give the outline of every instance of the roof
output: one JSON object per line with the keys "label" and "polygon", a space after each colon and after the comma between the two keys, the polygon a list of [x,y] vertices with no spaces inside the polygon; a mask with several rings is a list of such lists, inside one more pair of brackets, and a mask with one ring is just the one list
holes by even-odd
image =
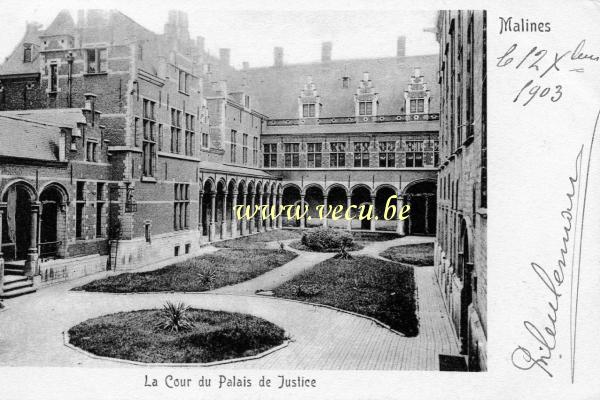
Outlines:
{"label": "roof", "polygon": [[65,108],[63,109],[38,109],[32,110],[4,111],[0,112],[0,117],[8,117],[21,120],[40,123],[41,124],[58,127],[75,128],[78,123],[87,123],[81,109],[77,108]]}
{"label": "roof", "polygon": [[23,158],[50,161],[58,161],[58,145],[60,138],[60,129],[42,124],[10,118],[0,115],[0,156]]}
{"label": "roof", "polygon": [[[325,117],[355,116],[354,97],[364,72],[368,72],[379,101],[378,115],[389,115],[402,114],[405,103],[404,92],[408,87],[415,68],[419,68],[431,95],[430,113],[439,113],[439,89],[437,83],[438,55],[419,56],[393,57],[368,59],[334,60],[329,62],[288,65],[278,67],[252,68],[239,71],[229,76],[228,87],[232,90],[241,89],[251,96],[252,107],[273,119],[298,118],[298,98],[307,81],[307,77],[311,77],[320,98],[322,106],[320,116]],[[349,88],[343,88],[342,77],[349,77]]]}
{"label": "roof", "polygon": [[43,33],[43,36],[51,36],[69,34],[73,32],[75,28],[75,23],[69,11],[62,9],[59,13],[48,27]]}
{"label": "roof", "polygon": [[245,167],[240,167],[231,165],[227,165],[216,162],[206,161],[200,161],[199,166],[200,170],[205,170],[213,172],[226,173],[262,177],[276,179],[276,177],[260,169],[257,169]]}
{"label": "roof", "polygon": [[[39,30],[40,25],[33,23],[27,25],[25,34],[10,54],[0,66],[0,75],[27,74],[36,73],[40,73],[39,61],[40,59],[38,50],[39,44],[39,36],[41,32]],[[24,62],[24,43],[32,43],[31,62]]]}

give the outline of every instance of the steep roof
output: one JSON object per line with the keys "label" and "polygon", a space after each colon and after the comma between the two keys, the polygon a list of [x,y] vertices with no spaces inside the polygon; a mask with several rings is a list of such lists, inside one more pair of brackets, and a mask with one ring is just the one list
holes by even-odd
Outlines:
{"label": "steep roof", "polygon": [[44,36],[49,36],[69,34],[73,32],[75,28],[75,23],[69,11],[62,9],[59,13],[48,27],[43,33]]}
{"label": "steep roof", "polygon": [[[33,23],[27,24],[27,25],[25,34],[13,50],[0,66],[0,75],[24,74],[35,73],[39,73],[39,54],[38,50],[39,46],[40,25]],[[24,62],[24,44],[28,43],[32,45],[31,62]]]}
{"label": "steep roof", "polygon": [[[437,82],[438,55],[425,55],[423,56],[413,56],[347,60],[334,60],[330,62],[288,65],[279,67],[254,68],[238,71],[228,77],[228,86],[230,90],[241,89],[251,96],[253,108],[273,119],[298,118],[298,98],[307,81],[307,77],[310,76],[321,99],[321,117],[353,116],[355,112],[354,105],[354,97],[364,72],[368,72],[379,100],[378,115],[402,114],[405,103],[404,92],[408,87],[415,68],[419,68],[430,91],[430,113],[439,112],[439,90]],[[349,77],[349,88],[343,88],[342,77]]]}
{"label": "steep roof", "polygon": [[86,121],[81,109],[75,108],[66,108],[62,109],[40,109],[30,110],[8,111],[0,112],[0,117],[16,119],[50,126],[59,127],[73,128],[77,127],[77,123],[85,123]]}
{"label": "steep roof", "polygon": [[60,138],[60,129],[56,127],[41,124],[7,117],[0,113],[0,156],[23,158],[50,161],[58,161],[58,145]]}

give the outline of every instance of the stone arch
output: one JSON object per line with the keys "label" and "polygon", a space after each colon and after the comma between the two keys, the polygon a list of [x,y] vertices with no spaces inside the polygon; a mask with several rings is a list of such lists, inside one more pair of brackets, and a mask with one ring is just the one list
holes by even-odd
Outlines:
{"label": "stone arch", "polygon": [[367,191],[368,191],[370,197],[374,193],[371,187],[364,183],[358,183],[353,185],[352,185],[349,191],[350,193],[354,193],[357,190],[361,188],[363,188]]}
{"label": "stone arch", "polygon": [[28,258],[28,250],[31,248],[37,248],[37,233],[36,229],[38,222],[37,217],[37,213],[33,212],[36,206],[38,195],[34,187],[28,181],[21,179],[10,181],[1,193],[0,201],[6,203],[6,207],[5,211],[2,215],[2,241],[1,246],[4,257],[8,260],[19,260]]}
{"label": "stone arch", "polygon": [[[40,191],[39,199],[41,204],[39,218],[40,220],[39,225],[40,229],[39,236],[39,258],[49,258],[64,257],[66,250],[67,237],[66,230],[67,223],[66,218],[66,206],[69,200],[68,193],[65,188],[61,184],[53,182],[45,185]],[[96,218],[96,223],[100,225],[100,232],[103,221],[102,214],[100,214],[100,218]]]}
{"label": "stone arch", "polygon": [[[372,204],[372,192],[371,188],[364,184],[357,184],[352,187],[351,192],[351,205],[358,207],[364,206],[366,212]],[[358,220],[359,213],[357,209],[353,209],[350,216],[354,219],[351,222],[351,227],[358,228],[365,230],[370,230],[372,225],[372,220],[366,219]]]}
{"label": "stone arch", "polygon": [[398,223],[396,214],[391,220],[385,220],[385,208],[389,201],[389,205],[397,206],[398,201],[391,196],[397,196],[397,188],[391,185],[384,184],[377,187],[375,191],[375,205],[374,214],[377,218],[375,222],[374,222],[376,229],[388,231],[395,231]]}
{"label": "stone arch", "polygon": [[404,202],[410,206],[409,217],[405,222],[407,235],[435,235],[436,230],[437,184],[435,180],[431,179],[420,179],[411,182],[403,189]]}
{"label": "stone arch", "polygon": [[39,191],[41,199],[41,195],[44,191],[52,188],[58,191],[60,194],[65,205],[66,204],[70,204],[71,200],[68,192],[66,188],[61,184],[57,182],[49,182],[41,187]]}
{"label": "stone arch", "polygon": [[312,217],[310,219],[306,218],[305,225],[308,226],[314,226],[323,225],[323,221],[319,220],[319,215],[318,211],[317,206],[324,204],[324,191],[321,185],[312,183],[306,186],[304,190],[305,199],[305,203],[308,207],[308,216]]}
{"label": "stone arch", "polygon": [[334,189],[338,188],[342,190],[345,194],[346,195],[348,195],[349,190],[348,189],[346,186],[339,183],[333,183],[326,188],[327,195],[329,196],[330,192]]}
{"label": "stone arch", "polygon": [[[282,197],[282,206],[288,206],[298,204],[301,200],[301,191],[300,187],[296,184],[292,183],[288,183],[283,186]],[[292,226],[299,227],[301,222],[293,219],[288,219],[285,213],[282,219],[282,224],[286,226]]]}

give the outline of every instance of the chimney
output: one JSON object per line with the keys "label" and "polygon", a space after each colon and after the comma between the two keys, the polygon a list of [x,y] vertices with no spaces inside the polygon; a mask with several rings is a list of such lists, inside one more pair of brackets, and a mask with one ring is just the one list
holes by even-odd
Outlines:
{"label": "chimney", "polygon": [[322,43],[321,60],[321,62],[330,62],[332,58],[332,42],[328,41]]}
{"label": "chimney", "polygon": [[242,64],[243,69],[245,70],[249,69],[249,63],[248,61],[244,61]]}
{"label": "chimney", "polygon": [[397,42],[397,57],[405,57],[406,43],[406,37],[404,36],[399,36]]}
{"label": "chimney", "polygon": [[282,67],[283,65],[283,47],[275,47],[274,50],[274,66],[277,67]]}
{"label": "chimney", "polygon": [[86,118],[86,122],[90,123],[94,125],[96,114],[95,105],[96,95],[92,93],[85,93],[84,95],[85,101],[85,105],[83,109],[83,112]]}
{"label": "chimney", "polygon": [[363,71],[363,81],[368,82],[369,80],[369,72],[365,71],[364,73]]}
{"label": "chimney", "polygon": [[230,49],[228,48],[220,48],[219,50],[219,54],[220,62],[221,66],[229,66],[230,64]]}

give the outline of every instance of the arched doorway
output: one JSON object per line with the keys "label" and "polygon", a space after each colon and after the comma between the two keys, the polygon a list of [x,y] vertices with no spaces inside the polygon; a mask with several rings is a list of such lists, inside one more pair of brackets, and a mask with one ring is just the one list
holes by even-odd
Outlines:
{"label": "arched doorway", "polygon": [[[358,219],[360,211],[360,207],[363,206],[365,210],[364,215],[366,215],[368,210],[371,205],[371,193],[370,189],[365,186],[361,185],[356,187],[352,191],[351,200],[351,204],[358,207],[358,209],[353,210],[352,215],[353,219]],[[366,218],[358,221],[353,221],[351,226],[355,227],[359,226],[361,230],[370,230],[372,221]]]}
{"label": "arched doorway", "polygon": [[[328,193],[328,209],[332,210],[332,212],[337,209],[342,211],[342,218],[334,221],[332,218],[332,215],[329,215],[328,222],[328,226],[333,227],[343,228],[347,228],[349,221],[346,221],[343,217],[345,214],[347,206],[347,193],[346,188],[337,184],[329,188]],[[326,213],[329,210],[325,210]]]}
{"label": "arched doorway", "polygon": [[[289,185],[284,187],[283,191],[282,202],[284,206],[299,204],[301,197],[301,193],[299,187],[293,185]],[[283,225],[288,226],[300,227],[300,221],[293,219],[287,219],[287,211],[283,215]]]}
{"label": "arched doorway", "polygon": [[46,187],[40,194],[41,209],[40,218],[40,231],[39,258],[54,258],[64,256],[63,247],[65,240],[65,229],[66,223],[65,219],[66,191],[58,185],[53,184]]}
{"label": "arched doorway", "polygon": [[36,198],[34,189],[24,182],[17,182],[10,186],[5,192],[1,200],[6,203],[6,210],[3,214],[2,229],[3,229],[2,242],[2,250],[5,259],[9,261],[16,260],[23,260],[27,259],[28,250],[32,244],[31,231],[31,225],[38,222],[32,220],[32,205]]}
{"label": "arched doorway", "polygon": [[458,275],[463,284],[461,292],[460,311],[460,335],[462,350],[461,352],[467,356],[469,353],[469,333],[468,311],[473,299],[473,275],[474,271],[473,266],[472,255],[470,249],[470,238],[469,225],[464,219],[461,223],[461,239],[458,256]]}
{"label": "arched doorway", "polygon": [[313,185],[308,187],[305,191],[305,203],[308,207],[308,213],[307,217],[311,216],[310,220],[307,218],[305,220],[305,226],[308,227],[320,226],[323,225],[323,221],[319,219],[319,211],[316,206],[323,205],[324,201],[323,191],[320,186]]}
{"label": "arched doorway", "polygon": [[[396,189],[389,186],[383,186],[377,189],[375,200],[375,215],[378,219],[374,222],[376,229],[387,231],[395,231],[397,227],[398,222],[397,215],[394,215],[393,219],[386,221],[384,217],[385,217],[385,208],[387,203],[391,196],[396,196]],[[390,201],[390,205],[397,206],[397,200],[395,199]]]}
{"label": "arched doorway", "polygon": [[202,230],[202,236],[210,236],[211,222],[214,211],[212,209],[212,196],[215,191],[214,185],[211,180],[207,180],[203,185],[202,198],[202,208],[201,212]]}
{"label": "arched doorway", "polygon": [[436,181],[427,180],[410,184],[404,189],[405,203],[410,205],[409,217],[406,221],[406,233],[410,235],[435,235],[436,231],[436,211],[437,207],[436,200]]}

